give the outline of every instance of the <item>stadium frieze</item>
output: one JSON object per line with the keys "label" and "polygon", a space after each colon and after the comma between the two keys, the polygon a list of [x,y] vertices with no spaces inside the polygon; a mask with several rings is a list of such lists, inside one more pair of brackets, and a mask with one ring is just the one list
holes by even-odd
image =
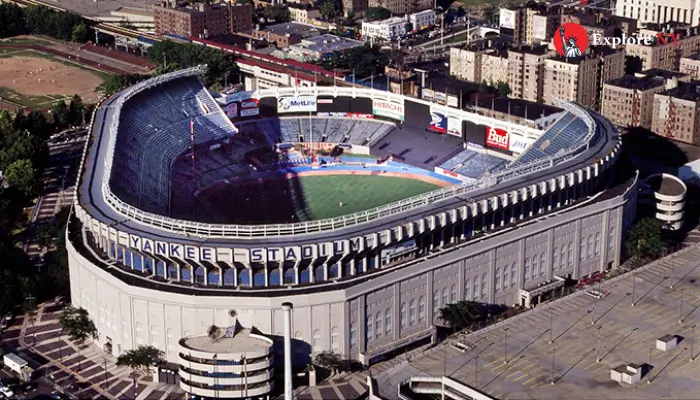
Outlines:
{"label": "stadium frieze", "polygon": [[134,235],[129,235],[129,248],[143,253],[197,262],[204,261],[214,263],[218,261],[225,262],[263,263],[267,262],[300,261],[306,259],[324,258],[344,255],[374,248],[377,241],[374,235],[330,242],[283,247],[264,247],[248,248],[226,247],[219,246],[215,247],[187,245],[173,242],[158,241]]}

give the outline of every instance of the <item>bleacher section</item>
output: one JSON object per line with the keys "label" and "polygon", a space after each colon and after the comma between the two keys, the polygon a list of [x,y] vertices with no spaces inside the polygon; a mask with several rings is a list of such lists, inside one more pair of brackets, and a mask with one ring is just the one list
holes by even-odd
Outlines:
{"label": "bleacher section", "polygon": [[124,200],[143,210],[168,214],[170,200],[170,167],[173,160],[190,147],[190,124],[194,123],[194,145],[207,143],[232,136],[236,131],[233,125],[225,116],[213,99],[196,78],[192,77],[170,82],[166,85],[157,87],[138,94],[126,102],[121,112],[119,124],[119,132],[115,149],[113,171],[110,183],[113,191]]}
{"label": "bleacher section", "polygon": [[466,177],[474,179],[478,178],[487,172],[491,172],[504,168],[508,163],[508,161],[496,156],[483,153],[468,149],[465,149],[439,166],[442,168],[454,172]]}
{"label": "bleacher section", "polygon": [[367,146],[373,146],[396,127],[390,125],[371,121],[333,118],[295,118],[291,119],[269,119],[246,123],[242,129],[248,131],[257,130],[265,134],[272,144],[277,143],[297,143],[311,140],[315,142],[334,143],[344,143]]}
{"label": "bleacher section", "polygon": [[572,113],[567,113],[553,125],[524,153],[511,165],[515,166],[519,166],[527,164],[541,158],[555,155],[559,152],[581,142],[588,132],[587,127],[584,121],[576,117]]}

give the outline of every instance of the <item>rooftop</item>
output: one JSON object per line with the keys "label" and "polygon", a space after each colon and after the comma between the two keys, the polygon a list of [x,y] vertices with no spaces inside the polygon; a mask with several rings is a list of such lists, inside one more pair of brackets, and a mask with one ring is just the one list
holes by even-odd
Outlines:
{"label": "rooftop", "polygon": [[476,106],[486,109],[491,109],[498,112],[505,113],[515,116],[532,120],[535,120],[541,117],[562,112],[563,110],[556,107],[524,100],[520,99],[512,99],[505,97],[499,97],[480,101],[479,101]]}
{"label": "rooftop", "polygon": [[263,31],[268,32],[279,35],[298,35],[305,38],[311,37],[320,34],[319,30],[315,27],[310,25],[303,24],[295,22],[289,22],[268,26],[259,30]]}
{"label": "rooftop", "polygon": [[659,77],[665,79],[679,78],[689,75],[687,74],[676,71],[669,70],[658,68],[650,68],[652,69],[645,70],[638,73],[635,75],[640,76]]}
{"label": "rooftop", "polygon": [[664,92],[661,94],[670,96],[674,98],[685,100],[694,101],[700,101],[700,81],[692,81],[690,82],[678,82],[678,86],[675,88]]}
{"label": "rooftop", "polygon": [[[685,191],[682,184],[675,179],[667,176],[660,175],[658,176],[653,176],[646,180],[646,182],[651,188],[655,192],[663,195],[674,196],[682,195]],[[666,334],[658,339],[667,342],[673,340],[676,336]]]}
{"label": "rooftop", "polygon": [[644,91],[653,88],[664,85],[664,79],[662,78],[649,75],[645,76],[640,76],[626,75],[619,78],[606,82],[607,86],[608,85],[624,88]]}
{"label": "rooftop", "polygon": [[363,24],[387,25],[405,23],[407,22],[405,18],[401,17],[392,17],[384,20],[370,21],[363,22]]}
{"label": "rooftop", "polygon": [[605,46],[590,46],[588,52],[581,57],[567,58],[559,54],[552,58],[553,60],[561,62],[565,62],[571,64],[579,64],[583,61],[588,60],[599,57],[605,57],[620,52],[620,50],[615,49],[611,47]]}
{"label": "rooftop", "polygon": [[357,40],[337,36],[330,34],[323,34],[321,35],[303,39],[301,43],[291,46],[292,49],[303,49],[315,52],[324,53],[329,53],[339,51],[343,51],[354,47],[363,46],[364,42]]}
{"label": "rooftop", "polygon": [[239,331],[232,337],[221,337],[217,339],[213,339],[206,335],[192,336],[183,338],[184,346],[196,350],[215,353],[237,353],[254,352],[271,347],[273,343],[255,337],[251,337],[252,330],[246,328]]}

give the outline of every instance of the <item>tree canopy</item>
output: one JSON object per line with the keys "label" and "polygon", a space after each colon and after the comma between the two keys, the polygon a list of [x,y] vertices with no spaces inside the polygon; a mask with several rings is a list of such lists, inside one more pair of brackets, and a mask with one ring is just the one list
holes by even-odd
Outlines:
{"label": "tree canopy", "polygon": [[262,13],[262,17],[266,19],[268,23],[269,22],[279,23],[288,22],[291,20],[291,14],[289,10],[286,6],[282,5],[273,5],[264,7],[263,6]]}
{"label": "tree canopy", "polygon": [[391,17],[391,11],[385,8],[381,7],[369,7],[365,13],[365,17],[368,21],[381,20],[386,19]]}
{"label": "tree canopy", "polygon": [[83,341],[91,338],[95,340],[98,336],[97,329],[94,323],[89,316],[88,311],[82,308],[76,308],[69,306],[63,310],[60,320],[64,332],[68,335],[71,340],[78,341]]}
{"label": "tree canopy", "polygon": [[664,250],[664,242],[662,238],[662,227],[660,221],[654,218],[645,218],[637,222],[628,232],[628,237],[625,246],[626,252],[628,257],[640,261],[658,258]]}
{"label": "tree canopy", "polygon": [[319,6],[319,10],[321,14],[325,19],[329,21],[342,14],[342,4],[340,4],[335,0],[326,0],[321,2]]}
{"label": "tree canopy", "polygon": [[215,49],[195,44],[182,44],[173,42],[169,40],[164,40],[155,44],[149,49],[148,56],[149,60],[158,65],[161,72],[167,72],[169,67],[175,65],[179,68],[187,68],[205,63],[208,67],[208,72],[204,78],[206,85],[211,85],[215,83],[223,84],[236,82],[238,70],[230,55]]}
{"label": "tree canopy", "polygon": [[367,46],[355,47],[343,52],[336,52],[323,59],[321,62],[322,67],[329,70],[336,69],[343,69],[353,71],[356,75],[357,79],[369,77],[371,74],[377,75],[384,72],[384,67],[388,65],[390,60],[388,54],[380,51],[378,46],[371,47]]}
{"label": "tree canopy", "polygon": [[38,5],[32,5],[22,8],[12,3],[1,3],[0,8],[0,38],[8,37],[26,34],[46,35],[61,40],[83,42],[90,40],[94,35],[91,22],[74,13],[63,11],[56,11],[47,7]]}
{"label": "tree canopy", "polygon": [[348,364],[341,355],[332,351],[323,351],[315,356],[313,363],[319,366],[327,369],[334,373],[345,370]]}
{"label": "tree canopy", "polygon": [[440,319],[450,327],[456,330],[462,330],[471,326],[480,319],[481,316],[478,303],[472,301],[468,301],[460,301],[456,303],[448,304],[444,307],[440,309]]}
{"label": "tree canopy", "polygon": [[129,350],[120,355],[117,360],[117,366],[122,366],[130,368],[134,374],[141,373],[150,373],[152,368],[161,365],[165,362],[165,356],[164,352],[152,346],[147,346],[141,345],[135,349]]}

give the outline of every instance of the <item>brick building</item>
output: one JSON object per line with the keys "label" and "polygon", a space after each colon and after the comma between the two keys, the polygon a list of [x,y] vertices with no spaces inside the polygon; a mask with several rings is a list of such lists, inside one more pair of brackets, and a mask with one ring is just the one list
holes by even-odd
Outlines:
{"label": "brick building", "polygon": [[652,115],[652,130],[657,133],[672,139],[696,145],[700,145],[700,81],[692,81],[690,82],[679,82],[676,87],[654,95],[654,99]]}
{"label": "brick building", "polygon": [[229,34],[235,32],[240,32],[252,29],[252,6],[248,4],[213,3],[195,3],[191,5],[181,6],[173,2],[164,1],[160,4],[153,5],[155,34],[162,35],[167,34],[181,36],[188,36],[205,38]]}

